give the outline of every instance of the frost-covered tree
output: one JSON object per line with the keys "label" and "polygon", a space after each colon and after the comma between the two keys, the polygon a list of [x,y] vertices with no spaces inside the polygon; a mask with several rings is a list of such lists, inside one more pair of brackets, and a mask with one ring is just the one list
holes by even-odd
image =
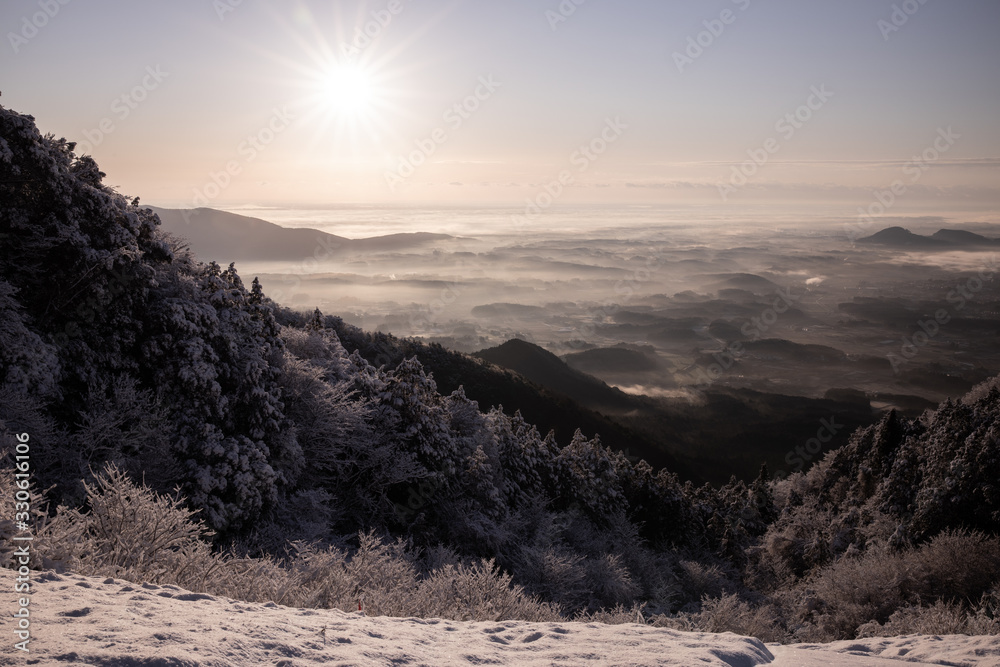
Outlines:
{"label": "frost-covered tree", "polygon": [[15,298],[17,289],[0,277],[0,385],[7,384],[12,390],[41,397],[51,396],[57,391],[60,372],[57,351],[54,345],[45,342],[40,336],[25,325],[23,308]]}
{"label": "frost-covered tree", "polygon": [[392,434],[399,442],[402,449],[414,453],[425,467],[434,474],[445,478],[455,475],[460,464],[457,445],[448,426],[448,415],[442,398],[438,393],[433,379],[425,373],[419,361],[415,357],[403,361],[394,369],[386,373],[384,383],[377,397],[380,410],[389,413],[387,423],[396,424]]}
{"label": "frost-covered tree", "polygon": [[135,371],[135,350],[143,324],[135,315],[145,302],[155,269],[171,260],[170,246],[157,234],[157,216],[102,184],[103,174],[91,158],[74,156],[72,143],[39,133],[33,118],[0,107],[0,262],[5,280],[16,289],[17,299],[31,317],[34,330],[44,333],[45,342],[59,346],[60,383],[65,390],[62,406],[71,415],[82,406],[77,398],[105,372]]}
{"label": "frost-covered tree", "polygon": [[504,485],[504,472],[496,440],[487,426],[487,417],[480,412],[478,404],[467,397],[462,386],[445,398],[444,405],[452,440],[455,445],[456,453],[462,463],[457,475],[457,484],[462,490],[462,494],[474,499],[476,510],[496,521],[506,516],[507,506],[501,490]]}
{"label": "frost-covered tree", "polygon": [[197,267],[178,262],[178,270],[164,274],[149,307],[149,326],[143,348],[143,365],[154,386],[170,387],[177,430],[175,452],[187,469],[184,487],[194,505],[204,508],[210,525],[220,531],[237,528],[258,516],[261,510],[276,497],[278,486],[294,484],[302,468],[301,450],[283,413],[278,382],[283,348],[275,321],[266,306],[245,290],[233,266],[225,270],[214,263]]}
{"label": "frost-covered tree", "polygon": [[561,461],[558,457],[559,449],[552,437],[542,438],[535,427],[525,421],[519,411],[512,416],[505,414],[500,405],[493,409],[487,417],[487,425],[495,438],[503,471],[503,493],[510,507],[517,507],[529,502],[531,498],[541,495],[560,501]]}
{"label": "frost-covered tree", "polygon": [[570,444],[560,451],[559,458],[563,463],[566,474],[563,483],[568,495],[586,510],[592,518],[598,521],[608,521],[619,512],[625,509],[626,502],[621,487],[614,461],[615,457],[611,451],[601,445],[599,437],[588,439],[577,429]]}

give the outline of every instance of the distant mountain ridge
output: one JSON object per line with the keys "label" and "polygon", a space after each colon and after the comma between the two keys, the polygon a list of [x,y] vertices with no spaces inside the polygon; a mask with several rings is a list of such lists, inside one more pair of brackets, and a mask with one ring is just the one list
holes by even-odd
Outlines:
{"label": "distant mountain ridge", "polygon": [[314,229],[286,228],[260,219],[207,208],[185,210],[150,207],[160,218],[162,229],[189,242],[191,250],[203,261],[215,260],[221,264],[245,260],[293,261],[320,256],[337,256],[350,254],[399,251],[454,237],[445,234],[423,233],[405,233],[359,239],[350,239]]}
{"label": "distant mountain ridge", "polygon": [[902,227],[895,226],[884,229],[870,236],[859,239],[858,243],[899,247],[918,247],[932,249],[950,249],[957,246],[1000,246],[1000,239],[992,239],[969,231],[959,230],[942,229],[930,236],[924,236],[916,234]]}

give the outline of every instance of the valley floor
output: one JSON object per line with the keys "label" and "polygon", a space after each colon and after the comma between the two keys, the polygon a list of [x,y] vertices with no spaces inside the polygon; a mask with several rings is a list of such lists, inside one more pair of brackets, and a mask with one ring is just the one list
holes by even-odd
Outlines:
{"label": "valley floor", "polygon": [[[28,654],[14,648],[13,618],[7,614],[0,665],[71,664],[123,667],[139,666],[214,667],[245,665],[305,666],[314,664],[372,666],[401,665],[439,667],[464,665],[559,666],[658,666],[727,665],[733,667],[772,665],[777,667],[850,666],[890,667],[901,663],[964,666],[1000,665],[1000,637],[934,636],[865,639],[821,645],[778,646],[731,634],[688,633],[636,624],[612,626],[594,623],[463,622],[433,619],[371,617],[334,610],[299,609],[237,601],[189,592],[173,586],[158,586],[75,575],[33,572],[30,610],[31,638]],[[15,572],[2,568],[0,578],[7,610],[16,611]]]}

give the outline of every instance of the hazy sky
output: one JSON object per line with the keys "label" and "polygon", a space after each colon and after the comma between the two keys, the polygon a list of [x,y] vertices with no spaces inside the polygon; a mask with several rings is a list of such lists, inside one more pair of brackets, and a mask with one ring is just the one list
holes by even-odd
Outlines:
{"label": "hazy sky", "polygon": [[737,206],[766,200],[834,201],[851,209],[869,204],[896,180],[899,208],[923,201],[985,207],[1000,204],[1000,3],[995,0],[625,0],[393,0],[353,1],[175,0],[159,2],[112,0],[4,0],[1,6],[0,104],[35,116],[41,129],[79,142],[123,192],[160,205],[490,203],[521,205],[596,201],[646,203],[702,202]]}

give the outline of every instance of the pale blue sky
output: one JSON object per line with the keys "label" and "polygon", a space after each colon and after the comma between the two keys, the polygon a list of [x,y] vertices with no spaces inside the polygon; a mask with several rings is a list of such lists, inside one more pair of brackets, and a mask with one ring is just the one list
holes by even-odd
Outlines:
{"label": "pale blue sky", "polygon": [[[828,196],[860,200],[903,175],[903,163],[933,145],[938,128],[952,127],[960,137],[914,185],[945,195],[996,204],[1000,154],[1000,3],[993,0],[908,0],[718,0],[691,2],[587,0],[553,28],[559,0],[398,0],[401,9],[357,58],[369,82],[317,92],[316,82],[347,61],[342,47],[391,0],[350,1],[178,0],[157,3],[116,0],[6,0],[0,7],[0,87],[3,105],[35,116],[42,130],[85,143],[115,185],[152,203],[183,205],[202,195],[213,205],[296,203],[522,202],[568,168],[574,175],[564,201],[719,201],[718,186],[730,181],[733,167],[774,137],[781,146],[730,199]],[[577,148],[599,137],[607,120],[617,118],[628,127],[584,173],[572,165]],[[812,86],[824,86],[833,93],[790,138],[781,139],[774,123],[806,102]],[[457,128],[446,121],[446,110],[476,91],[481,76],[501,84]],[[731,21],[718,36],[701,35],[707,48],[680,72],[673,58],[725,11]],[[387,174],[406,174],[400,163],[440,128],[446,138],[393,190]],[[891,21],[894,7],[918,8],[886,40],[878,21]],[[250,159],[243,143],[271,125],[282,129]],[[148,88],[125,116],[120,98],[145,82]],[[238,168],[218,189],[209,185],[232,161]],[[294,112],[290,123],[273,121],[274,109]],[[166,75],[158,82],[147,73],[157,68]],[[23,24],[36,16],[37,34]]]}

